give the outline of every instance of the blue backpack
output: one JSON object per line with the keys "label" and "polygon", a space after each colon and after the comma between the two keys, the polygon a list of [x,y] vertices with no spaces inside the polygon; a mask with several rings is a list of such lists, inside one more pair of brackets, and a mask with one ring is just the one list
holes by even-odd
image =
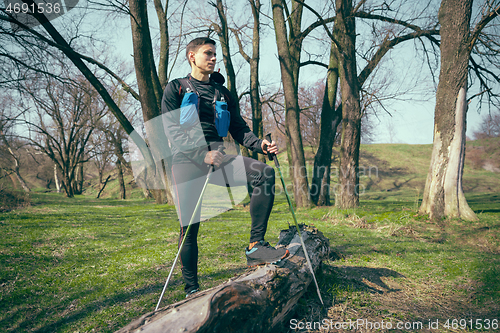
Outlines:
{"label": "blue backpack", "polygon": [[[184,92],[180,108],[181,109],[180,118],[180,122],[181,128],[186,129],[191,128],[199,122],[199,95],[191,82],[189,77],[178,79]],[[230,123],[230,113],[227,104],[216,83],[213,83],[216,92],[213,101],[215,124],[219,137],[226,137],[227,135]]]}

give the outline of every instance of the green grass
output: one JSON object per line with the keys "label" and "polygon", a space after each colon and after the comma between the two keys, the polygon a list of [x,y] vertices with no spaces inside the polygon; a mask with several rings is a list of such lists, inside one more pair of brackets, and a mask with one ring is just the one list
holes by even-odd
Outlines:
{"label": "green grass", "polygon": [[[499,176],[493,173],[466,167],[464,180],[469,204],[479,217],[478,221],[447,220],[440,223],[430,222],[427,217],[417,215],[429,160],[430,146],[386,145],[362,146],[361,165],[378,167],[378,173],[360,179],[368,186],[357,209],[338,210],[330,206],[296,210],[299,222],[314,225],[330,239],[331,255],[316,273],[326,307],[321,307],[313,285],[300,300],[292,317],[303,322],[330,319],[335,322],[360,319],[389,322],[424,322],[437,319],[443,324],[448,318],[483,319],[500,318],[500,207]],[[174,206],[154,204],[151,200],[138,199],[141,193],[137,188],[132,191],[134,199],[118,200],[116,183],[110,182],[102,199],[94,199],[97,190],[89,188],[85,195],[69,199],[54,193],[32,193],[31,206],[0,213],[0,318],[0,332],[112,332],[154,309],[176,253],[179,227]],[[235,209],[214,217],[202,224],[199,237],[200,254],[199,275],[202,289],[210,288],[246,270],[244,251],[250,232],[248,206],[240,205]],[[266,238],[276,244],[280,230],[286,228],[292,220],[284,195],[276,198]],[[178,266],[161,305],[171,304],[184,298],[182,278]],[[287,167],[286,157],[280,156],[283,170]],[[441,326],[439,332],[448,331]]]}
{"label": "green grass", "polygon": [[[154,308],[176,252],[178,224],[174,207],[141,200],[97,200],[82,196],[70,199],[54,194],[34,194],[32,207],[5,213],[0,216],[0,231],[4,235],[0,244],[1,272],[0,330],[6,332],[112,332]],[[414,320],[443,319],[453,315],[491,317],[499,315],[500,293],[500,240],[498,236],[500,203],[500,195],[478,194],[468,198],[480,218],[478,222],[449,221],[442,225],[432,224],[423,217],[414,216],[413,201],[365,200],[357,210],[340,211],[329,207],[297,210],[298,221],[316,225],[330,240],[332,258],[325,261],[318,277],[326,307],[320,308],[314,288],[308,290],[293,318],[305,320],[370,318],[374,320]],[[200,261],[199,274],[203,290],[209,288],[245,271],[244,251],[250,230],[248,208],[240,207],[216,217],[203,224],[200,234]],[[284,196],[279,196],[276,201],[267,237],[274,244],[280,231],[291,219]],[[177,268],[162,305],[180,301],[184,296],[180,272]]]}

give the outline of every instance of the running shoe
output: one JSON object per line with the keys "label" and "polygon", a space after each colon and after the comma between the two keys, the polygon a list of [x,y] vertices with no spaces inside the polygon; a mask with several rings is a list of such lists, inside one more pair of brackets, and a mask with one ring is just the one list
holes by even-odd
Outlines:
{"label": "running shoe", "polygon": [[261,241],[256,244],[250,249],[247,247],[245,252],[247,260],[247,266],[252,267],[269,263],[271,264],[275,264],[279,262],[283,259],[288,256],[289,252],[286,248],[281,248],[277,249],[273,247],[267,242]]}
{"label": "running shoe", "polygon": [[186,293],[186,298],[188,298],[192,296],[196,293],[199,292],[199,289],[194,289],[190,291],[191,292]]}

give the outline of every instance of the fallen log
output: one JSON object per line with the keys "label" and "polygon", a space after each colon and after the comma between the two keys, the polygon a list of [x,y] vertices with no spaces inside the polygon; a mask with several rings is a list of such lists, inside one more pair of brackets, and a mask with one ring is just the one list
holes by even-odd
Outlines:
{"label": "fallen log", "polygon": [[[149,333],[178,332],[265,332],[276,330],[281,327],[291,314],[300,297],[304,294],[312,280],[312,276],[307,265],[295,226],[289,229],[281,231],[277,247],[286,246],[290,252],[290,256],[286,259],[275,265],[270,264],[250,269],[243,274],[213,288],[199,292],[187,299],[146,314],[119,330],[118,333],[145,332]],[[320,265],[322,260],[329,254],[329,241],[322,233],[315,228],[301,226],[302,235],[315,272]]]}

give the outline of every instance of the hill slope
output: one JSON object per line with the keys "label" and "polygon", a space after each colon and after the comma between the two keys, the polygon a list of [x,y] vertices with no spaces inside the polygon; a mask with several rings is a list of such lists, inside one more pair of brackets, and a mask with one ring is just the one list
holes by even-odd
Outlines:
{"label": "hill slope", "polygon": [[[366,198],[376,197],[383,198],[386,192],[400,191],[402,196],[408,196],[413,197],[422,195],[431,158],[432,145],[386,144],[360,145],[360,172],[361,193]],[[500,187],[500,138],[494,138],[467,142],[466,164],[464,171],[464,192],[469,193],[483,193],[492,192]],[[111,178],[101,196],[105,198],[119,198],[119,189],[115,170],[110,172]],[[126,178],[128,196],[139,197],[143,195],[129,174]],[[334,158],[331,171],[333,185],[337,182],[340,171],[338,167],[338,148],[334,148]],[[97,179],[93,178],[88,183],[87,191],[83,194],[96,195],[100,187],[97,183]],[[282,152],[279,157],[283,172],[288,184],[287,163],[286,153]],[[306,152],[309,175],[311,177],[314,155],[310,147]]]}

